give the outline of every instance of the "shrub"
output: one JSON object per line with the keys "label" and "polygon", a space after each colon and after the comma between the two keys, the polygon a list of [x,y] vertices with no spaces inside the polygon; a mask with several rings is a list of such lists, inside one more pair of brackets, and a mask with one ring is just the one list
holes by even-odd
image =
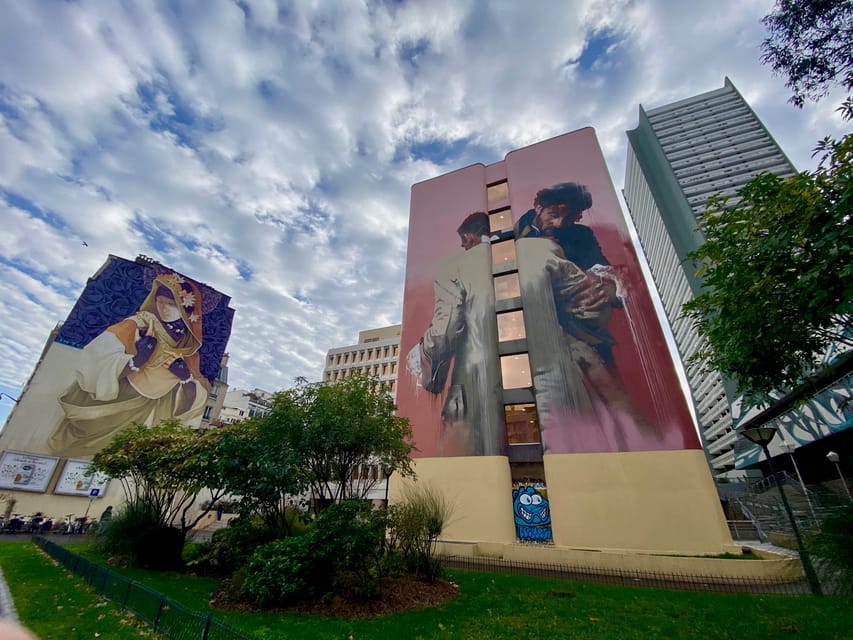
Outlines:
{"label": "shrub", "polygon": [[817,558],[823,574],[825,586],[829,587],[832,591],[848,593],[853,592],[853,506],[847,506],[823,520],[821,524],[821,530],[814,538],[812,542],[812,552]]}
{"label": "shrub", "polygon": [[246,563],[255,551],[262,545],[284,537],[284,531],[270,528],[259,518],[238,517],[230,520],[227,527],[214,532],[210,543],[187,563],[187,567],[200,573],[225,577],[231,574]]}
{"label": "shrub", "polygon": [[99,542],[104,552],[124,558],[132,566],[157,569],[179,569],[184,566],[181,556],[185,537],[179,530],[162,525],[159,521],[157,511],[139,503],[126,505],[99,533]]}
{"label": "shrub", "polygon": [[407,568],[431,581],[440,574],[441,566],[433,557],[436,542],[449,521],[453,511],[453,505],[441,494],[428,485],[410,484],[404,490],[404,501],[391,507],[389,511],[389,526],[391,543],[399,549]]}
{"label": "shrub", "polygon": [[310,536],[303,536],[277,540],[263,545],[257,549],[248,562],[242,588],[249,599],[261,606],[267,607],[288,604],[304,599],[309,599],[325,593],[330,585],[330,575],[320,567],[321,563],[315,554]]}

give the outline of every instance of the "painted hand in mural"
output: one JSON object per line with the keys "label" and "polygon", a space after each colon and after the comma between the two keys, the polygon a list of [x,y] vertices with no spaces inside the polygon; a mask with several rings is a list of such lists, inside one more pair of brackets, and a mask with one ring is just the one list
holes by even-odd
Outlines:
{"label": "painted hand in mural", "polygon": [[136,354],[132,360],[133,367],[138,369],[146,364],[155,350],[157,345],[157,339],[151,335],[143,335],[135,342]]}
{"label": "painted hand in mural", "polygon": [[174,375],[182,381],[190,380],[191,373],[185,362],[182,358],[177,358],[168,366],[168,370]]}

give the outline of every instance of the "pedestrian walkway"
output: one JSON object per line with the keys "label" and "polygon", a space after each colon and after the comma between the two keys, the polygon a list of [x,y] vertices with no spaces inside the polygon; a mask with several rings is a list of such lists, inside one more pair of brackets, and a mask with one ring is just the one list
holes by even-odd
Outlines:
{"label": "pedestrian walkway", "polygon": [[18,616],[6,581],[1,568],[0,571],[0,617],[14,622],[19,623]]}
{"label": "pedestrian walkway", "polygon": [[771,553],[787,557],[798,558],[799,556],[798,552],[790,549],[774,545],[770,543],[762,542],[757,540],[753,541],[747,540],[741,540],[737,543],[743,547],[747,547],[753,549],[759,549]]}

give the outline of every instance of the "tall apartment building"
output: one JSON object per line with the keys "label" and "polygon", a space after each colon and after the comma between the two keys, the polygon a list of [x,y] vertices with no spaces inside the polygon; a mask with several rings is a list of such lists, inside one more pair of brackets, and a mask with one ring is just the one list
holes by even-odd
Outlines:
{"label": "tall apartment building", "polygon": [[378,377],[381,382],[387,384],[387,388],[392,397],[396,397],[398,363],[401,325],[392,326],[360,331],[357,344],[333,348],[328,351],[323,372],[323,381],[334,382],[359,373]]}
{"label": "tall apartment building", "polygon": [[218,420],[223,424],[232,424],[242,422],[250,418],[266,416],[271,410],[273,394],[258,387],[250,391],[242,389],[229,390],[225,397]]}
{"label": "tall apartment building", "polygon": [[701,364],[688,362],[701,346],[701,338],[681,312],[682,305],[699,293],[700,283],[686,255],[704,241],[697,220],[712,195],[729,196],[728,206],[738,206],[736,191],[759,173],[767,172],[786,177],[795,174],[794,167],[730,80],[726,78],[722,88],[649,110],[639,107],[639,125],[626,133],[629,139],[624,195],[684,364],[705,449],[714,475],[725,475],[735,469],[733,413],[739,410],[732,388],[717,373],[703,373]]}

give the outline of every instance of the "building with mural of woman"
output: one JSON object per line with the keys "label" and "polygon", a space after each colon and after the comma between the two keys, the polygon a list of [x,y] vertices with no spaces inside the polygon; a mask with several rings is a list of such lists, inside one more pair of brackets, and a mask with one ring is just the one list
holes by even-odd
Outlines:
{"label": "building with mural of woman", "polygon": [[418,479],[441,491],[456,508],[444,539],[485,543],[545,542],[563,548],[713,555],[733,548],[712,478],[594,131],[586,128],[511,152],[501,161],[487,166],[477,164],[413,185],[397,394],[398,412],[412,421]]}
{"label": "building with mural of woman", "polygon": [[0,436],[0,489],[17,494],[20,507],[55,515],[71,512],[83,513],[87,504],[78,498],[122,500],[119,483],[85,474],[92,456],[111,441],[116,434],[134,424],[154,425],[166,419],[177,419],[189,427],[200,426],[225,353],[233,319],[230,297],[142,255],[133,261],[110,255],[104,265],[88,282],[68,317],[51,335],[38,362]]}

